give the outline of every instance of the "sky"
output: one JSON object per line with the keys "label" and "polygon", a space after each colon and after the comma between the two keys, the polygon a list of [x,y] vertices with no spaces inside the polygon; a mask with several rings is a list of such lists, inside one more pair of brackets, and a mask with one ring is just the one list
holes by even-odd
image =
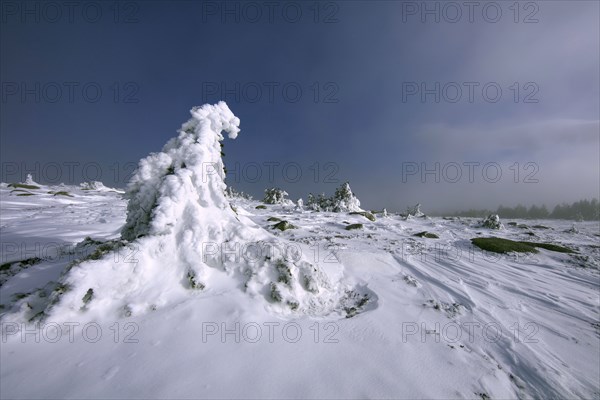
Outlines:
{"label": "sky", "polygon": [[40,183],[73,184],[97,179],[109,186],[125,187],[139,159],[160,150],[187,119],[192,106],[224,100],[241,120],[241,132],[236,140],[224,139],[228,184],[259,199],[266,187],[282,187],[294,200],[310,193],[330,193],[347,180],[365,208],[401,211],[418,202],[426,212],[538,204],[553,205],[600,196],[600,3],[595,1],[477,2],[326,1],[86,1],[82,2],[4,1],[0,2],[0,134],[1,182],[23,181],[28,172]]}

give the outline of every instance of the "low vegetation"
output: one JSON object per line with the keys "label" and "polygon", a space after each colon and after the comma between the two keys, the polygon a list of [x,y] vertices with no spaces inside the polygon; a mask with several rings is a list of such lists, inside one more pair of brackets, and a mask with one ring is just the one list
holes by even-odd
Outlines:
{"label": "low vegetation", "polygon": [[351,212],[348,214],[353,215],[360,215],[364,217],[373,222],[377,219],[376,218],[372,213],[368,211],[363,211],[365,212]]}
{"label": "low vegetation", "polygon": [[507,239],[492,237],[485,238],[475,238],[470,241],[476,246],[483,250],[498,253],[520,252],[521,253],[536,253],[538,252],[537,248],[542,248],[551,251],[565,253],[575,253],[572,249],[554,244],[522,241],[514,241]]}
{"label": "low vegetation", "polygon": [[283,220],[282,221],[272,226],[272,228],[282,230],[280,231],[285,231],[291,229],[296,229],[296,226],[293,225],[287,221]]}
{"label": "low vegetation", "polygon": [[356,224],[351,224],[346,226],[345,228],[346,230],[363,229],[363,224],[358,223]]}
{"label": "low vegetation", "polygon": [[439,238],[439,236],[433,233],[428,232],[426,231],[422,231],[424,232],[420,232],[413,235],[417,237],[427,238],[430,238],[435,239]]}
{"label": "low vegetation", "polygon": [[63,191],[59,191],[57,192],[48,192],[54,196],[62,196],[73,197],[69,192]]}
{"label": "low vegetation", "polygon": [[20,183],[12,183],[7,186],[17,189],[22,189],[33,190],[40,189],[40,187],[35,185],[24,184]]}

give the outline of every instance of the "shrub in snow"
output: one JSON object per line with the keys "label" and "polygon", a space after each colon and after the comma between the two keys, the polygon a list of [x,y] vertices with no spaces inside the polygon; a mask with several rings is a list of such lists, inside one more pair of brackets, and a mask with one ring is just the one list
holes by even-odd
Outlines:
{"label": "shrub in snow", "polygon": [[360,207],[360,201],[354,195],[351,190],[349,183],[345,182],[336,190],[331,202],[332,211],[337,212],[358,212],[363,211]]}
{"label": "shrub in snow", "polygon": [[579,231],[575,226],[573,223],[572,227],[564,231],[564,232],[569,233],[579,233]]}
{"label": "shrub in snow", "polygon": [[287,221],[284,220],[277,223],[277,224],[272,227],[274,228],[283,231],[291,229],[296,229],[296,226],[293,225]]}
{"label": "shrub in snow", "polygon": [[319,205],[316,198],[315,197],[312,193],[309,193],[307,197],[307,201],[306,205],[308,209],[315,211],[319,211],[320,209]]}
{"label": "shrub in snow", "polygon": [[102,182],[98,181],[89,181],[87,182],[81,183],[80,186],[81,190],[88,191],[93,191],[110,192],[108,191],[116,192],[120,192],[119,190],[112,188],[106,187]]}
{"label": "shrub in snow", "polygon": [[6,186],[18,189],[40,189],[40,185],[34,181],[31,174],[27,174],[27,176],[25,182],[21,183],[11,183]]}
{"label": "shrub in snow", "polygon": [[253,198],[252,196],[243,192],[244,191],[240,192],[236,190],[232,187],[228,186],[225,192],[226,197],[230,199],[237,199],[252,200]]}
{"label": "shrub in snow", "polygon": [[317,202],[319,210],[328,211],[332,211],[332,202],[330,198],[326,197],[324,193],[321,193],[317,198]]}
{"label": "shrub in snow", "polygon": [[[129,199],[126,222],[122,230],[118,248],[119,254],[103,254],[97,261],[90,260],[75,264],[62,277],[45,310],[54,320],[76,318],[103,319],[135,315],[189,299],[189,291],[209,289],[226,292],[233,287],[242,287],[251,297],[267,300],[267,307],[277,312],[301,312],[314,315],[328,313],[336,309],[345,294],[340,284],[332,285],[319,269],[299,256],[286,260],[286,243],[244,216],[235,214],[226,196],[220,141],[224,140],[223,131],[233,140],[239,133],[239,121],[223,101],[215,105],[206,105],[191,109],[192,118],[181,127],[178,136],[168,141],[160,153],[153,153],[141,160],[128,186],[127,195]],[[260,257],[240,257],[230,250],[249,246],[260,247]],[[226,282],[225,276],[238,281],[235,286]]]}
{"label": "shrub in snow", "polygon": [[87,181],[89,182],[84,182],[80,184],[80,188],[83,190],[101,190],[105,188],[104,184],[102,182],[96,181]]}
{"label": "shrub in snow", "polygon": [[298,212],[303,212],[304,210],[304,202],[302,198],[299,198],[296,203],[294,210]]}
{"label": "shrub in snow", "polygon": [[291,200],[287,199],[288,193],[280,188],[271,188],[269,189],[265,189],[265,195],[263,201],[266,204],[281,204],[288,205],[293,204]]}
{"label": "shrub in snow", "polygon": [[425,215],[421,210],[421,204],[416,204],[416,205],[412,207],[408,207],[406,213],[407,218],[410,217],[425,217]]}
{"label": "shrub in snow", "polygon": [[374,214],[368,211],[363,211],[361,212],[351,212],[348,214],[353,215],[360,215],[374,222],[376,219]]}
{"label": "shrub in snow", "polygon": [[351,224],[346,226],[345,229],[347,230],[362,229],[364,227],[363,224],[358,223],[356,224]]}
{"label": "shrub in snow", "polygon": [[354,195],[351,190],[349,183],[347,182],[337,188],[334,195],[330,198],[326,197],[325,194],[320,194],[316,199],[312,193],[309,193],[307,200],[307,207],[312,210],[317,211],[344,212],[360,212],[364,211],[360,207],[360,201]]}
{"label": "shrub in snow", "polygon": [[490,214],[481,222],[481,226],[485,228],[494,229],[503,229],[504,227],[500,220],[499,216],[496,214]]}
{"label": "shrub in snow", "polygon": [[26,179],[24,183],[26,185],[34,185],[39,186],[39,184],[34,181],[31,174],[27,174]]}
{"label": "shrub in snow", "polygon": [[434,233],[429,232],[425,231],[423,231],[413,235],[413,236],[425,238],[431,238],[436,239],[440,237]]}

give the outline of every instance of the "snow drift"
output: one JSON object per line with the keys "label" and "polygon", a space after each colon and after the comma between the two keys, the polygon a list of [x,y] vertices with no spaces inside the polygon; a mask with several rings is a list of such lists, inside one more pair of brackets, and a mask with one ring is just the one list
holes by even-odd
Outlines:
{"label": "snow drift", "polygon": [[320,269],[305,260],[300,253],[286,254],[286,244],[235,210],[226,197],[220,142],[224,139],[223,131],[233,140],[238,136],[240,122],[223,101],[215,105],[206,105],[191,109],[192,118],[181,126],[178,136],[168,141],[161,152],[152,154],[141,160],[128,186],[127,195],[129,199],[126,222],[121,233],[121,240],[113,242],[99,260],[88,260],[75,265],[66,272],[51,298],[44,314],[69,318],[85,315],[92,318],[136,315],[182,301],[197,293],[222,293],[232,290],[241,290],[260,301],[273,312],[282,314],[298,312],[314,315],[322,315],[347,306],[347,291],[338,284],[332,284]]}

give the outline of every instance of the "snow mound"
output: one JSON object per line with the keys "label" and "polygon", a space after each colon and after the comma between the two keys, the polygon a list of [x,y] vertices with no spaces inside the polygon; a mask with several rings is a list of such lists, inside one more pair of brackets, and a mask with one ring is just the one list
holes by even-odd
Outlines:
{"label": "snow mound", "polygon": [[31,174],[27,174],[25,182],[22,182],[26,185],[41,186],[41,185],[34,181],[32,176]]}
{"label": "snow mound", "polygon": [[411,217],[423,218],[427,216],[421,211],[421,204],[419,203],[415,205],[415,206],[407,208],[406,215],[407,219]]}
{"label": "snow mound", "polygon": [[334,212],[359,212],[363,211],[360,207],[360,201],[353,193],[348,182],[344,182],[336,191],[332,199],[332,207]]}
{"label": "snow mound", "polygon": [[63,276],[44,313],[55,318],[77,318],[85,314],[87,318],[103,319],[135,315],[180,303],[195,295],[221,294],[240,289],[263,303],[267,309],[279,314],[303,313],[313,315],[324,315],[338,310],[348,288],[330,282],[326,274],[303,258],[301,252],[290,255],[286,250],[287,244],[236,211],[230,204],[226,195],[220,142],[224,139],[222,131],[234,140],[238,135],[240,122],[223,101],[215,105],[206,105],[191,109],[192,118],[181,126],[178,136],[168,141],[160,153],[153,153],[141,160],[128,186],[126,195],[129,199],[126,222],[121,233],[121,240],[111,244],[111,248],[96,260],[88,260],[75,265]]}
{"label": "snow mound", "polygon": [[490,229],[504,229],[504,227],[500,220],[499,216],[495,214],[489,214],[481,223],[481,227],[487,228]]}

